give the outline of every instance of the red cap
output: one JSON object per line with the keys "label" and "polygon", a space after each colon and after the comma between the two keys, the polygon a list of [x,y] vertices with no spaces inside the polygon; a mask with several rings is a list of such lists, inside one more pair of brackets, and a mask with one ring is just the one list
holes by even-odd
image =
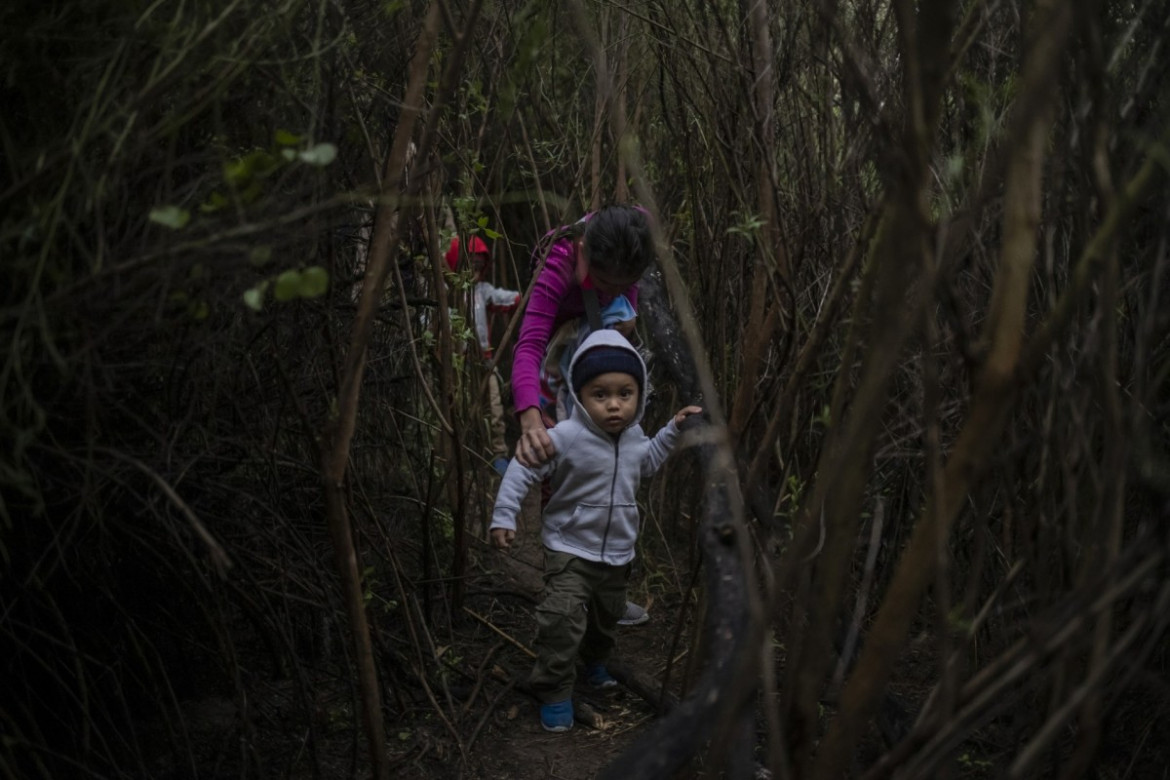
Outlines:
{"label": "red cap", "polygon": [[[458,263],[460,242],[459,237],[457,236],[452,239],[449,249],[444,256],[450,270],[455,271]],[[469,254],[489,254],[488,248],[485,242],[477,236],[471,236],[469,242]]]}

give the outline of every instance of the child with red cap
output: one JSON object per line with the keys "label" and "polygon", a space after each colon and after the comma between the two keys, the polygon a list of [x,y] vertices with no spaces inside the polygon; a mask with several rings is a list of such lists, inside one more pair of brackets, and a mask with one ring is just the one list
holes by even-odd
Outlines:
{"label": "child with red cap", "polygon": [[[487,279],[490,262],[490,255],[486,243],[477,236],[470,236],[464,255],[473,274],[474,282],[471,301],[472,313],[471,319],[476,332],[481,357],[485,362],[493,360],[493,351],[490,340],[489,314],[512,312],[520,304],[521,294],[517,291],[494,287]],[[493,468],[502,475],[506,469],[508,460],[502,402],[498,376],[493,372],[488,384],[490,411],[490,441]],[[458,270],[460,255],[460,239],[456,235],[444,257],[452,273]]]}
{"label": "child with red cap", "polygon": [[531,486],[547,478],[553,490],[542,516],[542,541],[544,548],[544,596],[536,611],[538,657],[530,677],[531,687],[541,701],[540,716],[542,727],[552,732],[567,731],[573,724],[572,694],[577,658],[584,663],[586,684],[598,690],[617,685],[604,664],[615,644],[616,627],[626,610],[626,585],[640,527],[636,495],[642,476],[650,476],[662,465],[678,440],[679,426],[687,416],[703,411],[695,405],[683,408],[651,439],[639,425],[646,404],[646,367],[640,355],[622,334],[612,329],[595,330],[582,342],[569,365],[570,409],[568,418],[547,431],[556,451],[551,460],[532,468],[514,458],[508,467],[496,499],[490,533],[493,545],[504,550],[512,545],[521,505]]}

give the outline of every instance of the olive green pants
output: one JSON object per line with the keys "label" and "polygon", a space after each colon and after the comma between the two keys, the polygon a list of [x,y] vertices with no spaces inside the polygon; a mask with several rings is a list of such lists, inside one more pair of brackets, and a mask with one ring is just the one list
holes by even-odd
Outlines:
{"label": "olive green pants", "polygon": [[558,702],[571,697],[576,674],[576,661],[578,657],[586,664],[606,661],[615,643],[617,621],[624,615],[630,565],[614,566],[588,561],[566,553],[552,551],[546,548],[544,552],[545,561],[543,598],[536,611],[537,625],[537,659],[529,680],[535,695],[544,703]]}

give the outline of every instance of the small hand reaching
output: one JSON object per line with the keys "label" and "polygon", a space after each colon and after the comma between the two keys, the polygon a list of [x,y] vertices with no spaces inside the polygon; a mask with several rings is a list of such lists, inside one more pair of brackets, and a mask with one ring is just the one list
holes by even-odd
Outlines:
{"label": "small hand reaching", "polygon": [[492,545],[498,549],[510,549],[515,536],[515,531],[511,529],[499,528],[492,528],[490,532]]}
{"label": "small hand reaching", "polygon": [[684,420],[688,417],[695,414],[701,414],[703,410],[698,406],[690,405],[680,410],[674,417],[674,421],[676,425],[681,425]]}

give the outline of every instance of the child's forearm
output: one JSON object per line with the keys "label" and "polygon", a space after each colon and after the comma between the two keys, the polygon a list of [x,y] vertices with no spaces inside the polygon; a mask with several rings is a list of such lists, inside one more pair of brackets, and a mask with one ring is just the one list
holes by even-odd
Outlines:
{"label": "child's forearm", "polygon": [[649,476],[658,470],[671,453],[678,439],[679,429],[673,417],[666,425],[662,427],[652,439],[648,448],[646,457],[642,465],[642,476]]}
{"label": "child's forearm", "polygon": [[516,530],[517,524],[516,520],[520,511],[520,507],[502,507],[497,505],[493,512],[492,519],[489,530],[501,529],[510,530]]}
{"label": "child's forearm", "polygon": [[702,413],[701,407],[691,405],[683,408],[657,433],[651,443],[647,460],[643,465],[643,475],[647,476],[654,473],[662,464],[670,454],[677,442],[681,425],[689,416]]}
{"label": "child's forearm", "polygon": [[545,472],[549,470],[547,465],[534,469],[527,467],[513,459],[509,464],[499,488],[493,510],[492,528],[498,527],[514,530],[516,526],[516,519],[521,510],[521,506],[531,486],[540,480]]}

